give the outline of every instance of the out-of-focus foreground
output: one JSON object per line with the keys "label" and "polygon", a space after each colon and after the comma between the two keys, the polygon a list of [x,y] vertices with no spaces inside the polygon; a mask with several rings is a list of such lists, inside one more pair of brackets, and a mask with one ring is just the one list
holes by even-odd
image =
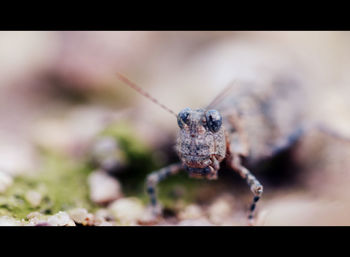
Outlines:
{"label": "out-of-focus foreground", "polygon": [[[301,75],[308,100],[290,107],[291,112],[300,105],[305,107],[307,119],[321,122],[350,138],[350,103],[347,97],[350,93],[350,33],[346,32],[105,32],[0,32],[0,225],[137,225],[146,214],[148,201],[144,188],[144,181],[148,173],[178,160],[173,149],[178,128],[174,117],[117,80],[116,72],[123,73],[177,113],[185,107],[197,108],[205,106],[233,80],[248,77],[258,80],[261,74],[283,67]],[[316,132],[310,132],[301,139],[289,160],[276,164],[274,172],[252,172],[263,182],[265,192],[258,206],[257,225],[350,225],[350,192],[348,184],[350,176],[350,143]],[[164,208],[164,219],[159,225],[247,225],[246,214],[252,196],[244,181],[234,172],[222,171],[218,181],[195,180],[182,173],[160,184],[159,196]]]}

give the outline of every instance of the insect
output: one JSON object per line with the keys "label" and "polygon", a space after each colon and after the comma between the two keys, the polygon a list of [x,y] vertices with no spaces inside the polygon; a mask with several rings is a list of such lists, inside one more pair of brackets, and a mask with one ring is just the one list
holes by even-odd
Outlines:
{"label": "insect", "polygon": [[[263,193],[263,186],[247,167],[243,163],[250,164],[251,168],[259,161],[273,157],[283,150],[295,144],[298,140],[310,127],[306,126],[303,110],[304,96],[300,82],[296,77],[285,74],[263,78],[259,80],[249,80],[232,83],[205,108],[193,109],[186,107],[177,114],[159,102],[135,84],[122,75],[118,74],[119,79],[176,117],[179,130],[175,149],[181,161],[148,174],[146,181],[147,192],[150,198],[151,206],[154,215],[158,217],[161,213],[161,208],[157,198],[157,184],[168,177],[184,169],[192,178],[203,178],[211,180],[217,179],[220,164],[224,161],[245,180],[253,194],[253,199],[249,210],[248,219],[252,224],[256,205]],[[326,128],[323,132],[329,132]],[[233,94],[228,93],[233,90]]]}

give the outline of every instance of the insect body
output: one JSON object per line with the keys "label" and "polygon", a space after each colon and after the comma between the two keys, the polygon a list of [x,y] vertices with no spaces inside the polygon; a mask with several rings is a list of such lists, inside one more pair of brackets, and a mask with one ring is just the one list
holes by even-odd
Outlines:
{"label": "insect body", "polygon": [[[224,161],[246,181],[254,196],[248,217],[252,221],[256,203],[263,194],[263,187],[257,179],[242,163],[243,159],[247,160],[253,163],[267,157],[270,157],[289,146],[297,139],[300,134],[298,128],[301,121],[296,107],[292,115],[286,116],[283,109],[298,97],[298,91],[288,79],[274,81],[268,80],[252,85],[248,83],[235,83],[236,87],[229,86],[236,91],[230,99],[225,93],[225,100],[220,99],[221,95],[217,98],[206,108],[193,110],[189,108],[185,108],[176,115],[178,125],[180,130],[177,139],[176,149],[180,162],[161,169],[148,175],[146,183],[147,191],[151,201],[152,210],[155,215],[160,215],[161,209],[156,196],[156,188],[158,183],[169,176],[177,173],[181,170],[185,170],[190,176],[196,178],[217,179],[220,164]],[[120,79],[145,96],[160,105],[158,101],[152,98],[140,88],[121,75],[118,75]],[[161,106],[173,114],[176,114],[164,106]],[[213,105],[216,105],[214,110]]]}
{"label": "insect body", "polygon": [[218,178],[217,174],[220,168],[220,163],[226,159],[227,163],[245,179],[254,195],[253,203],[250,208],[249,220],[253,218],[253,213],[256,203],[260,198],[263,192],[263,187],[251,172],[241,164],[240,155],[235,152],[232,139],[222,124],[222,115],[215,109],[207,110],[201,109],[193,110],[186,108],[178,114],[178,122],[180,130],[177,141],[176,150],[181,162],[174,164],[155,172],[151,173],[147,178],[147,190],[150,197],[153,210],[155,215],[159,215],[160,211],[156,196],[156,185],[161,181],[170,175],[175,174],[181,170],[187,171],[190,177],[201,178],[206,178],[212,180]]}
{"label": "insect body", "polygon": [[180,162],[153,172],[147,176],[146,186],[154,215],[160,215],[161,209],[156,196],[156,188],[158,183],[169,176],[177,173],[181,170],[187,171],[190,177],[211,179],[217,179],[220,164],[224,161],[246,181],[254,195],[248,217],[251,222],[256,205],[263,192],[263,186],[257,179],[242,163],[249,164],[250,167],[262,160],[273,157],[280,152],[294,145],[303,134],[311,129],[316,129],[335,138],[350,142],[349,138],[343,136],[324,125],[307,123],[304,115],[306,100],[306,95],[296,77],[283,74],[256,81],[243,81],[231,85],[227,88],[234,93],[229,95],[227,90],[223,91],[207,108],[193,110],[189,108],[185,108],[177,114],[161,104],[123,76],[119,75],[120,79],[146,97],[176,116],[179,129],[176,146],[176,151],[179,157]]}
{"label": "insect body", "polygon": [[156,185],[166,177],[183,169],[188,172],[190,177],[213,179],[217,179],[217,175],[221,162],[226,161],[228,166],[238,173],[248,184],[254,196],[248,217],[251,221],[256,204],[263,192],[263,187],[253,174],[242,164],[243,158],[248,164],[253,164],[263,159],[272,157],[282,150],[292,145],[301,136],[304,126],[301,105],[293,106],[302,100],[303,95],[296,80],[294,80],[287,76],[281,76],[256,82],[250,81],[231,84],[229,88],[233,93],[225,92],[217,98],[205,109],[192,110],[188,108],[184,109],[176,116],[180,130],[177,140],[176,150],[181,162],[152,173],[147,177],[147,187],[155,213],[159,212],[155,189]]}

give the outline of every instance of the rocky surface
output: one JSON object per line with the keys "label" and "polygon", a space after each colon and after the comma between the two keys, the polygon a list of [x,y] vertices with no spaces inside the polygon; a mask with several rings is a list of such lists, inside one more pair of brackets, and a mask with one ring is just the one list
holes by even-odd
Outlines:
{"label": "rocky surface", "polygon": [[111,204],[108,207],[110,211],[116,220],[122,225],[136,225],[139,219],[141,219],[145,211],[145,207],[139,199],[131,197],[132,198],[123,198],[115,201]]}
{"label": "rocky surface", "polygon": [[56,214],[52,216],[51,216],[47,219],[47,223],[51,226],[75,226],[75,224],[73,220],[72,220],[68,214],[68,213],[60,211]]}
{"label": "rocky surface", "polygon": [[25,193],[25,198],[29,203],[33,208],[34,206],[34,208],[39,206],[42,200],[42,196],[39,192],[32,190],[29,191]]}
{"label": "rocky surface", "polygon": [[122,192],[121,185],[118,180],[112,177],[102,170],[98,170],[91,173],[88,178],[88,182],[90,191],[90,199],[94,202],[98,204],[105,204],[115,200],[121,197],[122,196]]}

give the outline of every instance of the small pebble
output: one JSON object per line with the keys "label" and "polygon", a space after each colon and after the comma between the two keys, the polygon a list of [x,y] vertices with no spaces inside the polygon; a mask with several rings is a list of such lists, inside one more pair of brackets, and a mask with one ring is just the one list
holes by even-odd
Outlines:
{"label": "small pebble", "polygon": [[13,180],[11,176],[3,172],[0,172],[0,193],[4,193],[7,189],[9,187],[13,184]]}
{"label": "small pebble", "polygon": [[105,221],[104,221],[102,222],[101,222],[97,224],[94,225],[98,226],[114,226],[116,225],[111,222]]}
{"label": "small pebble", "polygon": [[[153,210],[154,209],[150,207],[152,206],[149,206],[145,208],[144,212],[141,217],[137,220],[137,224],[140,225],[144,225],[148,226],[152,225],[156,225],[160,224],[164,220],[162,216],[160,216],[154,215]],[[161,208],[160,206],[156,206],[158,207],[158,211],[161,212]]]}
{"label": "small pebble", "polygon": [[20,226],[22,225],[21,221],[17,220],[14,218],[7,216],[3,216],[1,217],[0,218],[0,226]]}
{"label": "small pebble", "polygon": [[103,222],[107,222],[114,221],[114,218],[110,210],[102,208],[102,209],[97,210],[95,214],[95,225],[97,225]]}
{"label": "small pebble", "polygon": [[123,167],[125,167],[127,163],[124,152],[120,148],[116,139],[112,136],[99,136],[92,145],[91,154],[92,159],[98,167],[111,174],[111,173],[116,174],[123,171]]}
{"label": "small pebble", "polygon": [[113,202],[114,203],[110,204],[109,209],[118,222],[119,221],[122,225],[127,224],[133,225],[137,224],[138,219],[140,219],[143,215],[145,213],[145,209],[140,200],[136,198],[130,197],[128,198],[122,198]]}
{"label": "small pebble", "polygon": [[212,223],[208,220],[204,218],[200,218],[202,219],[190,219],[184,220],[178,223],[177,225],[180,226],[212,226],[216,225]]}
{"label": "small pebble", "polygon": [[209,219],[214,223],[218,225],[222,224],[229,218],[232,213],[232,207],[231,202],[229,197],[220,197],[209,207],[208,212]]}
{"label": "small pebble", "polygon": [[89,185],[90,189],[90,199],[94,202],[98,204],[105,204],[113,201],[121,197],[122,196],[121,187],[121,186],[118,180],[110,176],[106,173],[102,171],[96,171],[89,175],[88,180]]}
{"label": "small pebble", "polygon": [[193,204],[186,206],[184,210],[179,213],[179,217],[181,220],[190,219],[197,219],[203,217],[203,212],[201,208],[197,205]]}
{"label": "small pebble", "polygon": [[35,208],[36,207],[40,205],[42,199],[42,195],[39,192],[31,190],[27,192],[26,191],[25,198],[28,201],[31,206]]}
{"label": "small pebble", "polygon": [[26,218],[30,220],[31,219],[43,217],[44,215],[38,212],[33,212],[29,213],[26,217],[28,217]]}
{"label": "small pebble", "polygon": [[40,224],[47,223],[47,218],[42,214],[38,212],[33,212],[31,213],[30,213],[26,216],[29,221],[28,222],[26,225],[31,226],[35,226]]}
{"label": "small pebble", "polygon": [[65,212],[64,212],[61,211],[56,214],[48,218],[47,223],[51,226],[75,226],[75,225],[74,221],[70,218],[68,214]]}
{"label": "small pebble", "polygon": [[70,211],[69,210],[69,215],[71,219],[73,219],[74,222],[77,223],[81,224],[85,226],[92,226],[94,223],[94,215],[90,213],[85,209],[83,208],[77,208]]}

